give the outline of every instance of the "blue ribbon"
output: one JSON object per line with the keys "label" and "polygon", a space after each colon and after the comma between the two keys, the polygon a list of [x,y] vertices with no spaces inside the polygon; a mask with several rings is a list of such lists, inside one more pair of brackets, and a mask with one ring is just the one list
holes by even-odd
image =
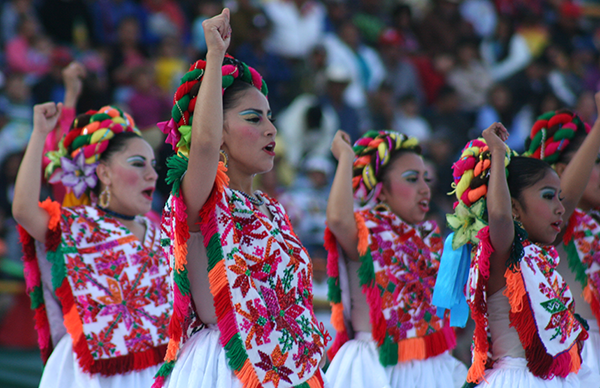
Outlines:
{"label": "blue ribbon", "polygon": [[467,283],[470,265],[470,260],[471,244],[464,245],[456,250],[452,249],[453,232],[445,240],[444,247],[436,282],[433,293],[432,304],[438,307],[437,315],[442,318],[446,309],[450,310],[450,325],[453,326],[465,327],[469,316],[469,308],[464,293],[464,288]]}

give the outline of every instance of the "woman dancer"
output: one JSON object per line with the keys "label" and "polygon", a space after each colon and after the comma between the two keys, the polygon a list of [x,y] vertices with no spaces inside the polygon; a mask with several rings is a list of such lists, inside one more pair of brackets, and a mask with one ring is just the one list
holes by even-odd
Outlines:
{"label": "woman dancer", "polygon": [[[531,158],[515,156],[505,144],[509,132],[500,124],[494,123],[483,132],[483,138],[469,142],[452,168],[458,201],[454,214],[448,216],[449,224],[454,230],[455,249],[467,244],[467,251],[472,253],[471,265],[465,290],[472,317],[476,324],[473,339],[473,360],[467,379],[471,386],[488,387],[575,387],[597,384],[598,377],[587,368],[582,368],[579,351],[587,335],[584,320],[577,315],[569,287],[556,269],[560,258],[551,245],[559,234],[565,209],[561,201],[561,182],[557,175],[547,163]],[[441,270],[439,276],[446,276]]]}
{"label": "woman dancer", "polygon": [[[431,303],[431,294],[436,277],[442,246],[442,242],[436,222],[424,221],[429,205],[430,193],[427,174],[416,139],[392,131],[370,131],[357,141],[353,149],[346,133],[338,130],[331,147],[333,154],[339,162],[330,195],[327,211],[326,247],[328,251],[329,298],[332,304],[332,323],[338,333],[329,354],[333,360],[327,371],[327,378],[334,387],[460,387],[464,382],[466,368],[448,353],[456,344],[455,334],[444,317],[439,317]],[[363,206],[360,210],[354,211],[353,193]],[[339,253],[336,241],[341,249]]]}
{"label": "woman dancer", "polygon": [[171,339],[164,366],[157,375],[156,386],[166,384],[170,387],[324,387],[319,366],[328,338],[323,326],[316,321],[312,308],[312,274],[310,258],[295,234],[282,206],[261,192],[252,190],[253,177],[273,168],[276,129],[273,125],[268,101],[266,84],[255,70],[225,54],[230,41],[229,9],[220,14],[203,22],[208,49],[205,61],[199,60],[190,67],[175,95],[172,120],[161,124],[177,154],[169,160],[168,182],[173,183],[172,194],[165,207],[163,221],[165,247],[173,268],[174,311],[169,329]]}
{"label": "woman dancer", "polygon": [[39,343],[46,365],[40,387],[149,387],[166,353],[168,319],[172,311],[168,289],[168,264],[160,248],[159,228],[141,215],[149,211],[157,177],[152,149],[140,136],[130,116],[115,108],[107,107],[78,116],[56,151],[51,153],[48,169],[53,181],[61,181],[68,189],[65,199],[71,206],[63,206],[48,199],[38,205],[41,181],[42,152],[46,137],[55,127],[61,114],[62,105],[51,102],[35,106],[33,132],[17,177],[12,213],[19,224],[23,245],[27,287],[35,312]]}
{"label": "woman dancer", "polygon": [[[595,372],[600,374],[600,331],[598,324],[600,313],[600,226],[600,160],[597,155],[600,148],[600,125],[595,125],[592,131],[574,112],[565,109],[557,111],[549,112],[539,117],[533,127],[526,144],[526,155],[543,160],[552,165],[559,176],[564,197],[565,214],[563,218],[569,224],[562,228],[563,233],[562,244],[557,245],[557,250],[562,258],[558,270],[563,276],[571,289],[577,307],[577,311],[589,324],[589,338],[585,343],[582,353],[582,360]],[[600,93],[595,96],[597,106],[600,110]]]}

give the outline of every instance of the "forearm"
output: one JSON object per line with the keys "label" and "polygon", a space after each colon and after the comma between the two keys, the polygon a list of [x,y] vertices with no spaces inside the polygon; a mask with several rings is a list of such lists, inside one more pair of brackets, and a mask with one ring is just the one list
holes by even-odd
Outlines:
{"label": "forearm", "polygon": [[600,147],[600,121],[596,121],[590,132],[561,175],[561,190],[563,198],[563,206],[565,207],[564,220],[568,220],[578,203],[587,185],[592,169],[597,158]]}
{"label": "forearm", "polygon": [[505,156],[503,152],[493,152],[490,170],[490,178],[488,184],[487,205],[490,239],[496,253],[501,254],[510,252],[514,235],[514,230],[512,218],[512,209],[511,198],[507,183],[504,162]]}
{"label": "forearm", "polygon": [[208,53],[205,73],[198,94],[194,111],[194,115],[197,119],[193,119],[188,169],[183,181],[182,186],[190,226],[195,224],[198,213],[210,194],[217,171],[220,147],[222,142],[223,120],[222,89],[222,82],[221,67],[223,55]]}
{"label": "forearm", "polygon": [[343,249],[351,258],[358,259],[357,244],[358,232],[354,215],[354,205],[352,183],[352,170],[353,154],[349,153],[343,153],[340,157],[337,169],[331,189],[326,212],[328,226],[341,244]]}
{"label": "forearm", "polygon": [[48,214],[38,206],[41,188],[41,174],[42,154],[45,140],[43,135],[34,130],[19,169],[15,185],[14,199],[12,207],[13,215],[17,222],[23,226],[34,238],[40,241],[44,241],[48,220]]}

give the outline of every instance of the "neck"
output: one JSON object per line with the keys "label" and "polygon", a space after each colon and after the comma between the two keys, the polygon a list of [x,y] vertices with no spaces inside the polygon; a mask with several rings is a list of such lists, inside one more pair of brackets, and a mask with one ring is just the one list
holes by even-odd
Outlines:
{"label": "neck", "polygon": [[232,189],[242,191],[248,194],[253,194],[253,183],[254,175],[242,173],[231,168],[227,172],[229,179],[229,187]]}
{"label": "neck", "polygon": [[109,208],[105,208],[100,206],[101,205],[97,205],[98,208],[113,217],[119,219],[124,225],[126,222],[133,223],[135,222],[135,215],[124,214],[120,212],[115,211]]}

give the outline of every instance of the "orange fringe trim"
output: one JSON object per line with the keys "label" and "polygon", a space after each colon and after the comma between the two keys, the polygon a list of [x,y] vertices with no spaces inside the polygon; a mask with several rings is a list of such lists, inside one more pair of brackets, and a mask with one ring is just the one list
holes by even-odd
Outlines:
{"label": "orange fringe trim", "polygon": [[357,228],[358,232],[358,245],[357,247],[359,255],[362,256],[366,254],[368,247],[368,243],[369,231],[366,225],[363,217],[357,212],[354,213]]}
{"label": "orange fringe trim", "polygon": [[424,360],[426,357],[426,349],[425,342],[424,338],[409,338],[404,340],[403,340],[398,343],[398,362],[404,362],[412,360]]}
{"label": "orange fringe trim", "polygon": [[221,260],[214,266],[208,274],[209,279],[209,283],[211,294],[214,296],[218,295],[223,289],[228,287],[228,284],[224,260]]}
{"label": "orange fringe trim", "polygon": [[343,313],[343,304],[341,303],[330,303],[332,310],[330,322],[336,331],[346,331],[345,327]]}
{"label": "orange fringe trim", "polygon": [[60,221],[61,215],[61,206],[58,202],[52,201],[49,197],[47,199],[39,203],[39,207],[45,210],[48,214],[50,218],[48,224],[48,229],[53,230],[57,228]]}
{"label": "orange fringe trim", "polygon": [[519,272],[513,272],[509,269],[506,269],[504,276],[506,280],[506,290],[502,293],[509,299],[509,303],[511,307],[511,312],[516,313],[521,312],[524,306],[523,305],[524,298],[526,294],[526,291]]}

